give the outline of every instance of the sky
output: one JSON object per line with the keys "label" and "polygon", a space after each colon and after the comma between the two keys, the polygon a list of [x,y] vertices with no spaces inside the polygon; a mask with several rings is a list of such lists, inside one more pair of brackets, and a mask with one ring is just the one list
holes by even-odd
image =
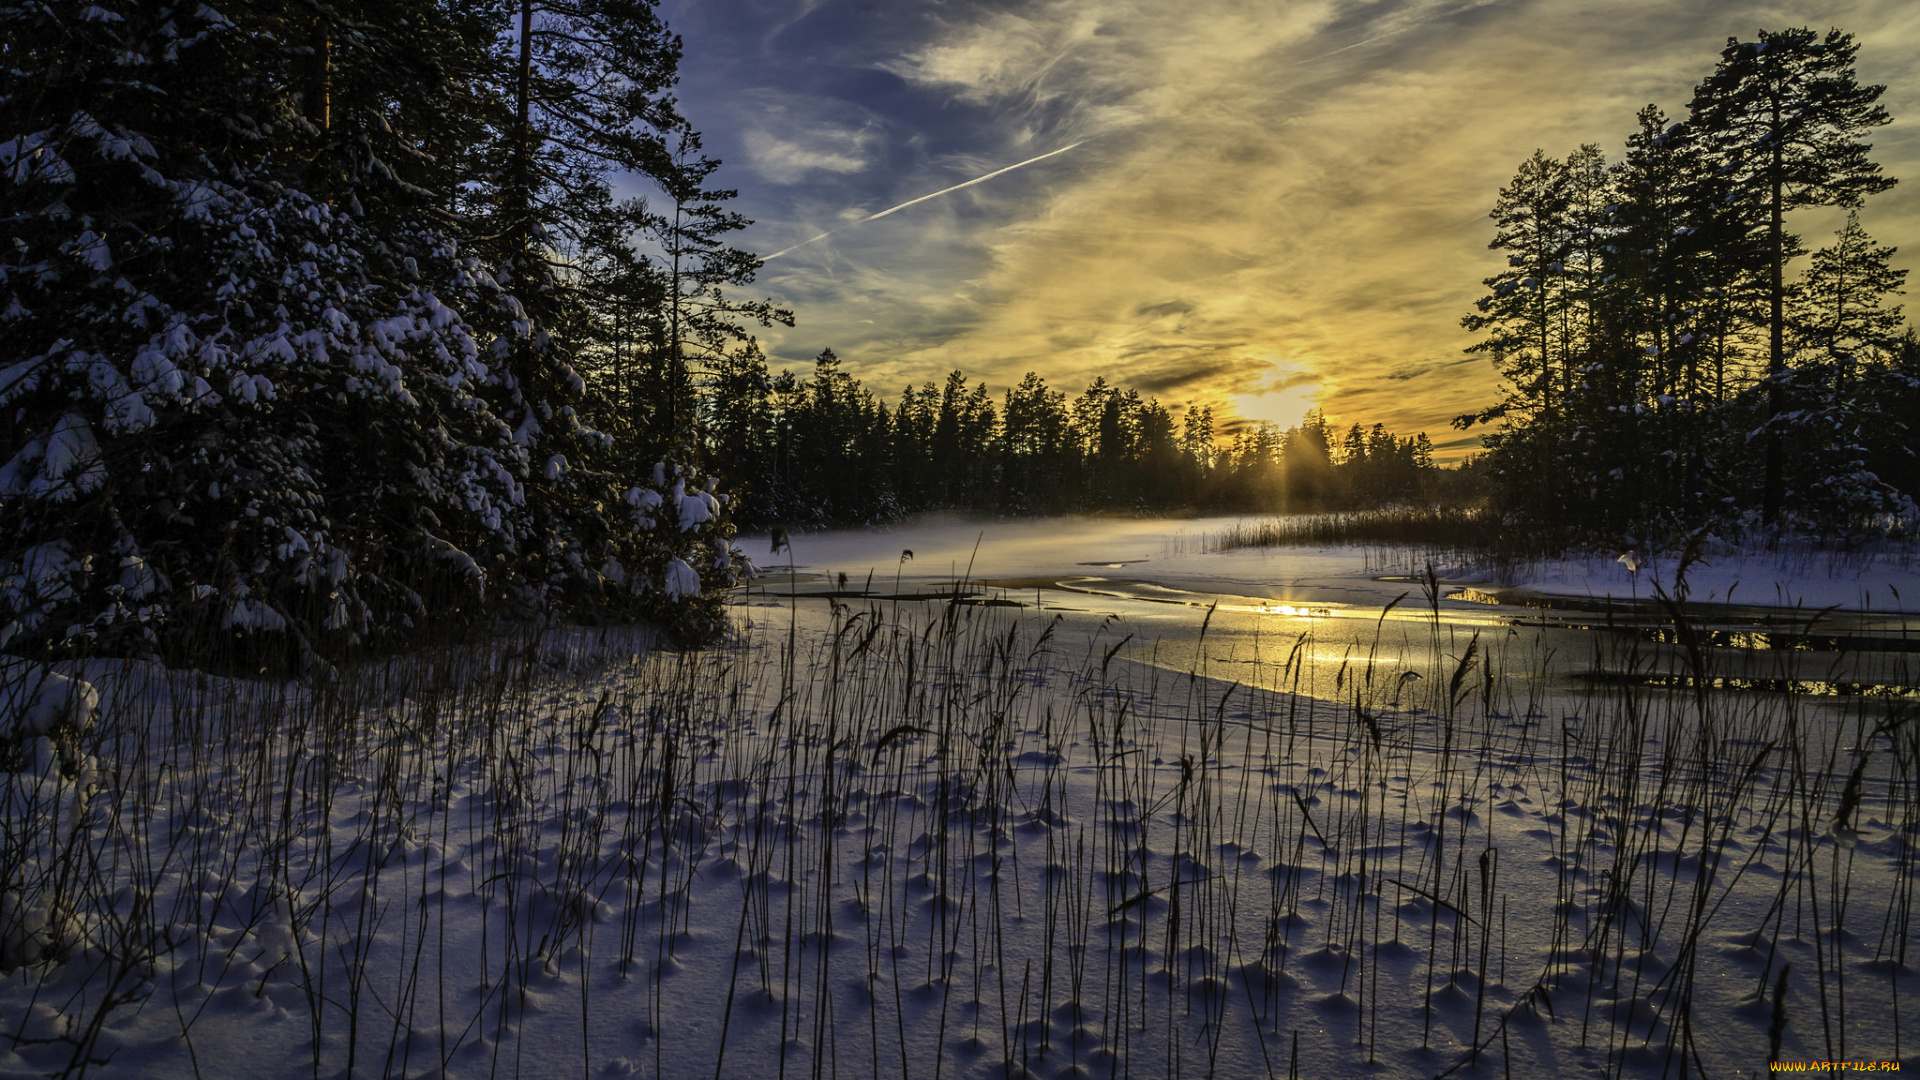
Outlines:
{"label": "sky", "polygon": [[[1450,458],[1469,445],[1447,422],[1494,401],[1497,377],[1459,322],[1501,264],[1487,215],[1497,192],[1537,147],[1559,157],[1591,141],[1616,158],[1646,103],[1677,117],[1729,38],[1802,25],[1855,33],[1862,81],[1883,84],[1894,123],[1873,133],[1876,161],[1905,182],[1868,202],[1862,223],[1909,268],[1920,254],[1920,5],[1904,0],[1790,4],[1581,0],[1035,0],[662,0],[662,13],[686,42],[679,96],[740,211],[754,221],[735,244],[769,258],[751,291],[792,307],[798,325],[756,330],[776,366],[805,372],[823,347],[884,398],[958,368],[999,392],[1031,370],[1072,396],[1098,375],[1169,404],[1211,403],[1222,416],[1291,424],[1315,406],[1335,420],[1427,432]],[[1828,242],[1842,214],[1810,209],[1788,219],[1813,248]]]}

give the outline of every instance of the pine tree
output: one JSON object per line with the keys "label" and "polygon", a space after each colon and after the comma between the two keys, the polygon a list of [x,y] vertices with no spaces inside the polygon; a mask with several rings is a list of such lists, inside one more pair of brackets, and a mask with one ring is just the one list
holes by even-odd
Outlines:
{"label": "pine tree", "polygon": [[[1871,467],[1873,438],[1888,437],[1872,402],[1837,390],[1853,376],[1850,359],[1891,338],[1898,318],[1854,298],[1882,294],[1886,280],[1863,234],[1849,234],[1798,287],[1784,284],[1783,269],[1801,252],[1798,239],[1784,228],[1784,214],[1803,205],[1852,205],[1893,183],[1869,159],[1862,133],[1887,120],[1876,88],[1856,84],[1851,37],[1797,30],[1729,44],[1714,75],[1699,86],[1685,123],[1669,124],[1656,106],[1643,110],[1623,161],[1600,179],[1598,151],[1583,146],[1562,168],[1538,151],[1498,198],[1494,247],[1508,252],[1508,266],[1464,325],[1488,333],[1471,351],[1491,352],[1507,382],[1492,408],[1457,419],[1456,427],[1503,419],[1502,428],[1487,437],[1488,466],[1499,479],[1503,511],[1527,519],[1553,541],[1614,540],[1629,529],[1674,536],[1713,524],[1734,525],[1756,490],[1762,519],[1775,523],[1784,508],[1809,515],[1807,523],[1842,531],[1893,506]],[[1878,496],[1836,499],[1832,493],[1880,491]]]}
{"label": "pine tree", "polygon": [[1028,372],[1018,386],[1009,388],[1003,401],[1001,446],[1003,489],[1011,508],[1033,512],[1056,508],[1068,475],[1074,465],[1070,423],[1064,392],[1050,390],[1038,373]]}
{"label": "pine tree", "polygon": [[1858,47],[1852,36],[1833,29],[1823,37],[1806,28],[1778,32],[1762,31],[1752,43],[1730,38],[1715,72],[1699,85],[1690,107],[1692,128],[1737,183],[1739,205],[1750,210],[1746,223],[1766,257],[1767,348],[1765,469],[1762,517],[1771,525],[1779,519],[1784,489],[1782,418],[1788,350],[1786,265],[1795,249],[1785,225],[1785,214],[1806,206],[1858,207],[1863,199],[1894,184],[1868,156],[1871,146],[1861,136],[1891,119],[1878,101],[1885,87],[1860,85],[1853,69]]}
{"label": "pine tree", "polygon": [[707,461],[747,508],[746,520],[762,526],[805,519],[791,502],[792,488],[780,481],[777,458],[779,421],[772,402],[773,381],[758,342],[750,340],[745,346],[722,354],[706,402]]}
{"label": "pine tree", "polygon": [[1189,461],[1198,481],[1204,484],[1212,471],[1216,452],[1213,411],[1210,404],[1196,409],[1190,400],[1186,405],[1182,423],[1181,448]]}
{"label": "pine tree", "polygon": [[662,209],[641,213],[642,234],[659,250],[666,291],[654,369],[654,382],[664,399],[653,439],[668,454],[684,454],[697,445],[695,376],[712,376],[725,354],[747,340],[743,318],[765,326],[794,324],[793,314],[766,300],[742,300],[726,290],[750,284],[760,263],[752,254],[726,245],[723,238],[751,223],[725,206],[738,192],[706,187],[720,163],[704,156],[699,135],[683,122],[674,129],[672,145],[652,174],[663,192]]}
{"label": "pine tree", "polygon": [[[0,618],[11,636],[83,649],[159,647],[161,633],[252,631],[309,657],[317,645],[403,633],[427,614],[422,596],[442,592],[454,614],[487,587],[486,553],[511,549],[523,459],[482,396],[493,373],[457,308],[499,300],[499,290],[444,232],[400,220],[432,168],[406,153],[410,125],[457,109],[444,80],[468,44],[438,29],[425,8],[397,3],[337,34],[333,9],[259,8],[238,25],[213,7],[101,5],[71,23],[43,6],[0,9],[11,51],[0,102],[8,168],[0,198],[19,263],[6,266],[0,354],[17,358],[0,377],[0,403],[13,415],[0,450]],[[334,140],[354,135],[355,151],[315,167]],[[363,88],[384,82],[401,89],[376,97]],[[326,199],[293,185],[315,181]]]}
{"label": "pine tree", "polygon": [[513,0],[505,12],[511,22],[496,39],[503,53],[502,96],[511,101],[513,113],[503,132],[505,167],[498,181],[502,237],[512,255],[538,258],[538,247],[552,239],[548,226],[572,216],[558,212],[565,202],[597,187],[611,168],[659,178],[673,174],[668,135],[684,126],[669,91],[676,79],[681,45],[659,18],[652,0]]}
{"label": "pine tree", "polygon": [[1797,366],[1814,370],[1838,392],[1855,377],[1858,367],[1886,357],[1897,348],[1902,319],[1900,305],[1887,306],[1886,298],[1900,293],[1908,271],[1891,266],[1897,249],[1880,246],[1859,223],[1857,212],[1850,212],[1833,245],[1814,252],[1803,278],[1788,292],[1788,336]]}
{"label": "pine tree", "polygon": [[1490,331],[1488,337],[1467,351],[1491,353],[1508,385],[1505,401],[1478,420],[1513,414],[1538,415],[1551,421],[1563,406],[1564,373],[1571,349],[1565,317],[1569,304],[1566,264],[1573,252],[1569,174],[1566,164],[1537,150],[1520,168],[1512,182],[1502,190],[1491,214],[1499,228],[1489,248],[1508,252],[1506,269],[1483,282],[1492,291],[1476,303],[1477,312],[1464,317],[1461,325],[1473,332]]}
{"label": "pine tree", "polygon": [[1298,426],[1288,432],[1282,447],[1281,464],[1287,496],[1295,506],[1305,509],[1320,505],[1332,497],[1332,462],[1334,435],[1323,413],[1318,408],[1309,411]]}
{"label": "pine tree", "polygon": [[1814,523],[1830,532],[1845,533],[1910,506],[1910,500],[1874,471],[1873,435],[1890,436],[1900,417],[1885,410],[1902,395],[1879,393],[1899,345],[1901,307],[1886,300],[1899,292],[1907,272],[1890,265],[1896,250],[1878,245],[1851,212],[1832,245],[1813,253],[1805,274],[1789,289],[1788,340],[1795,348],[1792,365],[1781,377],[1784,398],[1796,421],[1786,436],[1786,488]]}

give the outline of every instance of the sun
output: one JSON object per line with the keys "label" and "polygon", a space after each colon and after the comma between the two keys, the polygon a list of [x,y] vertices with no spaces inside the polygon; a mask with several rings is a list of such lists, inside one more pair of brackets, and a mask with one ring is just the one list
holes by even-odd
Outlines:
{"label": "sun", "polygon": [[1325,396],[1325,385],[1311,366],[1297,362],[1275,362],[1272,373],[1262,385],[1245,392],[1228,394],[1228,399],[1236,415],[1248,421],[1269,421],[1284,427],[1293,426]]}

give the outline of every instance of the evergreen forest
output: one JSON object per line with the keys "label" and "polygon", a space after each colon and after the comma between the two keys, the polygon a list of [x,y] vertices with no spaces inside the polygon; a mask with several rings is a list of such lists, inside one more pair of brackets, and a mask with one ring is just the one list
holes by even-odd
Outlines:
{"label": "evergreen forest", "polygon": [[[740,577],[725,496],[688,446],[695,425],[691,370],[753,325],[791,317],[742,293],[756,260],[724,242],[743,222],[708,181],[715,167],[672,96],[681,45],[646,0],[275,2],[224,5],[106,0],[88,5],[26,1],[0,7],[0,211],[7,233],[0,274],[0,648],[153,653],[231,637],[269,662],[296,662],[412,640],[427,629],[509,612],[651,618],[693,639],[716,629],[721,594]],[[603,370],[627,371],[645,355],[645,393],[616,394],[597,382]],[[615,181],[647,184],[646,198],[616,198]]]}
{"label": "evergreen forest", "polygon": [[1224,511],[1283,512],[1406,504],[1435,498],[1462,482],[1434,465],[1432,444],[1424,433],[1402,438],[1379,424],[1336,430],[1317,409],[1286,430],[1269,421],[1239,423],[1231,434],[1216,430],[1212,407],[1188,402],[1178,418],[1158,401],[1097,378],[1071,400],[1033,371],[998,398],[957,370],[940,385],[908,386],[889,404],[844,371],[831,349],[822,353],[804,382],[787,370],[769,378],[763,356],[751,344],[728,359],[709,398],[707,461],[745,491],[743,519],[762,525],[870,524],[933,509],[1005,515],[1103,511],[1142,514]]}

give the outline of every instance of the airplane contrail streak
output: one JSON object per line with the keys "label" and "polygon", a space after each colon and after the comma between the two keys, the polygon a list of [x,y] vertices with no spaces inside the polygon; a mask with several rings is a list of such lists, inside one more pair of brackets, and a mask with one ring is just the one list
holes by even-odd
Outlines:
{"label": "airplane contrail streak", "polygon": [[[875,220],[937,197],[981,183],[1026,166],[1066,152],[1084,144],[1085,139],[1069,145],[911,200],[869,215],[851,224],[856,225]],[[840,230],[832,229],[762,258],[761,263],[770,261],[824,238]]]}

